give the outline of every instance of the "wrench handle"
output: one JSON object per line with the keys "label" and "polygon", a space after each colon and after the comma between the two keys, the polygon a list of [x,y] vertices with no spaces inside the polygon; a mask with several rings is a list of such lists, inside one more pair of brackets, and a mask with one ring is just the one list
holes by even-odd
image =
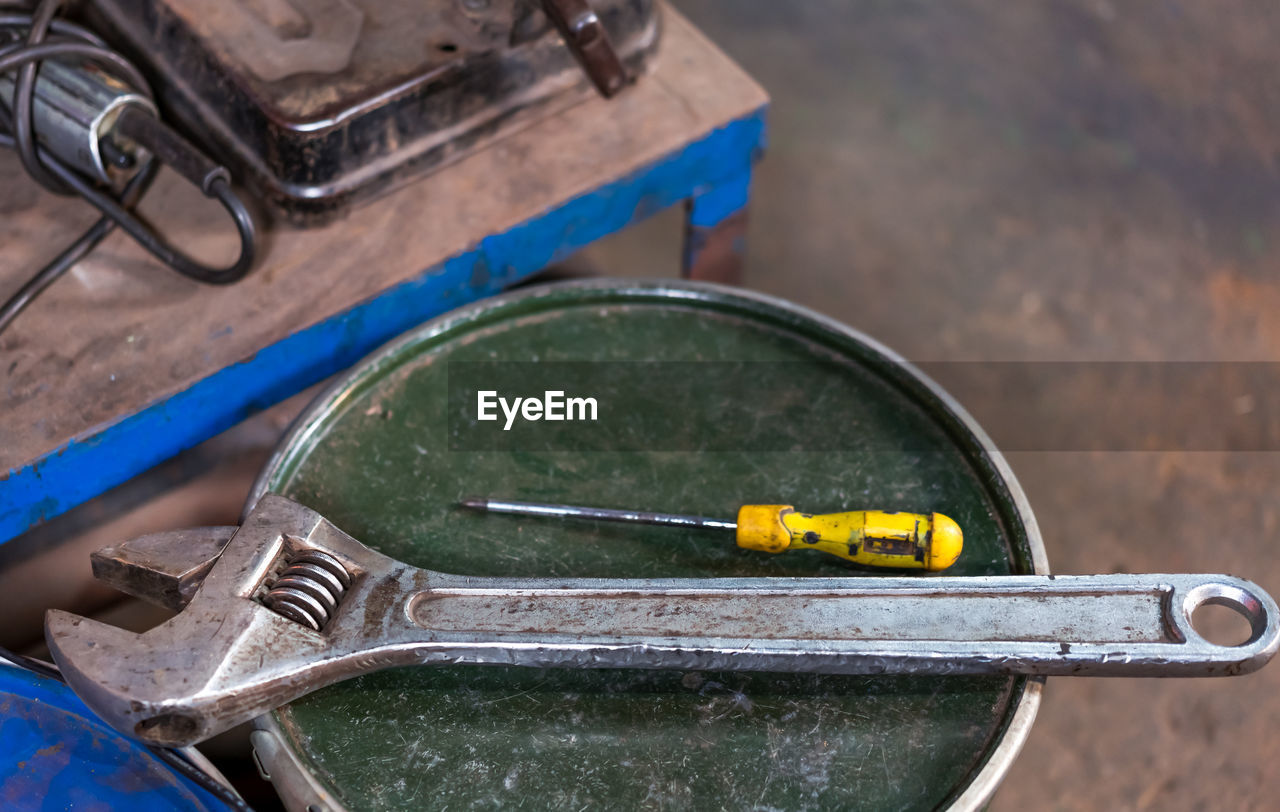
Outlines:
{"label": "wrench handle", "polygon": [[[850,674],[1000,674],[1118,676],[1212,676],[1245,673],[1261,666],[1275,653],[1278,641],[1276,604],[1252,583],[1220,575],[1102,575],[951,578],[572,580],[469,579],[447,576],[409,601],[407,614],[430,645],[448,649],[452,661],[562,666],[801,671]],[[1252,638],[1238,647],[1213,644],[1194,630],[1190,614],[1202,603],[1228,604],[1249,619]]]}
{"label": "wrench handle", "polygon": [[[1153,575],[836,578],[624,579],[501,579],[464,577],[418,569],[379,554],[347,535],[315,512],[276,495],[265,496],[215,558],[208,557],[226,538],[225,529],[196,533],[195,555],[169,557],[157,540],[116,551],[117,575],[186,607],[169,621],[139,634],[52,609],[46,617],[46,641],[69,684],[89,706],[118,730],[156,744],[190,745],[337,681],[390,666],[465,663],[590,667],[781,671],[844,674],[1064,674],[1126,676],[1211,676],[1247,673],[1264,665],[1280,648],[1280,612],[1271,596],[1252,583],[1222,575]],[[316,608],[309,626],[272,606],[291,565],[326,560],[347,576],[328,592],[333,605]],[[1227,604],[1250,620],[1251,638],[1239,646],[1217,646],[1195,633],[1190,613],[1205,603]],[[134,570],[160,578],[155,582],[123,577]]]}

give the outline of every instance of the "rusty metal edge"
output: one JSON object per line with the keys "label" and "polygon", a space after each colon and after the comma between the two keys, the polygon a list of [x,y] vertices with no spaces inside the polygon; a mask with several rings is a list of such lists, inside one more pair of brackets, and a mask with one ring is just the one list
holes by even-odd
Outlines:
{"label": "rusty metal edge", "polygon": [[[980,425],[950,394],[903,357],[873,338],[845,324],[809,308],[767,294],[715,283],[672,279],[655,280],[602,278],[564,281],[521,288],[478,301],[439,316],[383,345],[353,367],[354,372],[335,379],[295,418],[255,480],[245,503],[245,515],[267,491],[268,484],[287,466],[291,454],[318,429],[329,406],[368,379],[407,346],[434,338],[488,313],[527,298],[538,298],[564,290],[607,291],[619,295],[670,296],[673,302],[738,299],[785,312],[864,345],[893,363],[927,390],[972,435],[998,475],[1025,530],[1034,575],[1051,573],[1038,524],[1030,505],[1010,466]],[[1044,678],[1027,678],[997,743],[966,784],[959,788],[946,808],[955,812],[976,812],[986,807],[1027,740],[1042,699]],[[305,766],[289,743],[275,713],[254,719],[254,738],[270,753],[264,766],[284,780],[271,779],[288,810],[302,812],[318,802],[335,811],[346,811],[329,788]]]}

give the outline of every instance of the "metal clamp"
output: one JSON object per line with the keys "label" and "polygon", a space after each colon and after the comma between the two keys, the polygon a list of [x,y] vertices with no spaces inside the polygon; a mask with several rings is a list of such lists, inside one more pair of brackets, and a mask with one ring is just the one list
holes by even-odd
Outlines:
{"label": "metal clamp", "polygon": [[542,0],[543,10],[560,33],[566,44],[601,95],[607,98],[617,93],[629,80],[628,73],[612,44],[603,23],[585,0]]}

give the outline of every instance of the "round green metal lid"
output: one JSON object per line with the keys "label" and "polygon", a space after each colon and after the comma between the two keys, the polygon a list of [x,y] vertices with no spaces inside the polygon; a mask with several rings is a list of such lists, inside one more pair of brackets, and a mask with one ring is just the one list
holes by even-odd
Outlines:
{"label": "round green metal lid", "polygon": [[[945,513],[965,531],[965,550],[947,576],[1027,573],[1046,569],[1037,529],[1016,483],[990,442],[947,396],[882,347],[841,325],[784,302],[728,288],[679,282],[630,283],[613,280],[564,283],[525,289],[455,311],[408,334],[367,359],[305,410],[261,477],[250,502],[269,489],[310,506],[371,547],[416,566],[469,575],[619,577],[880,575],[808,550],[775,556],[736,548],[730,533],[475,514],[456,507],[468,495],[733,517],[743,503],[785,503],[813,513],[862,508]],[[985,801],[1026,734],[1040,693],[1038,682],[1002,677],[867,677],[617,670],[537,670],[512,667],[434,667],[391,669],[320,690],[262,719],[310,785],[350,809],[465,808],[929,809]],[[597,421],[592,432],[619,432],[618,449],[459,448],[448,379],[468,362],[656,362],[788,364],[801,405],[778,415],[776,399],[764,398],[753,421],[749,395],[731,405],[742,444],[728,449],[635,448],[625,442],[627,420]],[[634,402],[648,427],[667,423],[676,437],[689,423],[682,400],[664,401],[645,375],[615,376],[611,397]],[[825,449],[819,437],[840,438]]]}

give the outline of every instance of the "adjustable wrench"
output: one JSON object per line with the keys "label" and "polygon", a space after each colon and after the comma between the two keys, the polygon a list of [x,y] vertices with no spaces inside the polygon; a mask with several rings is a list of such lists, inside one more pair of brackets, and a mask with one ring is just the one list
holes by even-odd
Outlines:
{"label": "adjustable wrench", "polygon": [[[140,635],[54,609],[46,617],[46,640],[67,681],[88,705],[118,730],[156,744],[179,746],[197,742],[336,681],[390,666],[471,663],[554,667],[780,671],[850,674],[994,674],[1132,676],[1215,676],[1248,673],[1264,665],[1280,647],[1280,612],[1271,596],[1252,583],[1224,575],[1146,575],[852,578],[524,579],[466,577],[418,569],[370,550],[307,507],[267,494],[239,526],[153,535],[94,553],[95,575],[133,594],[182,610],[170,620]],[[1193,630],[1189,614],[1203,603],[1227,604],[1249,618],[1253,634],[1239,646],[1212,645]]]}

